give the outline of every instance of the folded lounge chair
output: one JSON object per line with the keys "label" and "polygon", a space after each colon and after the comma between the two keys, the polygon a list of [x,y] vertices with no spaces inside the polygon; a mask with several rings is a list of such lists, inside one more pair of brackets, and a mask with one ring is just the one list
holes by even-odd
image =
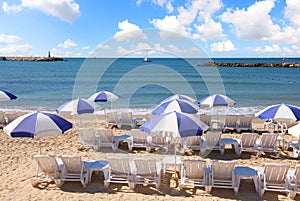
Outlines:
{"label": "folded lounge chair", "polygon": [[181,173],[180,188],[181,190],[186,187],[192,187],[199,186],[207,188],[207,176],[206,171],[207,173],[207,168],[206,161],[202,160],[185,160],[183,163],[182,167],[181,165]]}
{"label": "folded lounge chair", "polygon": [[36,178],[31,179],[32,186],[36,186],[41,182],[45,182],[43,181],[49,182],[55,181],[53,182],[55,182],[57,186],[60,186],[60,182],[61,174],[63,168],[62,165],[59,165],[54,155],[35,155],[34,158],[38,164],[37,173],[35,177]]}
{"label": "folded lounge chair", "polygon": [[61,185],[62,185],[64,181],[79,181],[83,184],[82,185],[84,189],[87,185],[89,180],[88,175],[88,171],[85,167],[83,162],[81,158],[81,156],[67,155],[62,155],[61,158],[64,165],[61,177],[61,181],[62,181]]}

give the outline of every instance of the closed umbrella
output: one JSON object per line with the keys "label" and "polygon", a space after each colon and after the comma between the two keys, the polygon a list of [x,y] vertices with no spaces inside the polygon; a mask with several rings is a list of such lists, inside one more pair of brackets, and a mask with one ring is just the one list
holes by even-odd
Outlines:
{"label": "closed umbrella", "polygon": [[15,99],[18,99],[16,98],[18,97],[13,94],[9,92],[2,90],[0,90],[0,101],[7,101]]}
{"label": "closed umbrella", "polygon": [[172,112],[172,111],[188,113],[192,114],[196,114],[198,111],[198,106],[195,104],[191,102],[183,100],[174,99],[172,100],[172,99],[161,103],[152,110],[152,114],[154,115],[158,115],[164,113]]}
{"label": "closed umbrella", "polygon": [[[13,121],[5,127],[3,128],[4,132],[12,137],[25,137],[34,138],[35,134],[40,140],[41,137],[59,135],[57,134],[62,134],[66,131],[72,128],[72,123],[55,114],[43,112],[35,112],[33,113],[27,114],[19,117]],[[40,154],[41,152],[41,145],[40,147]]]}

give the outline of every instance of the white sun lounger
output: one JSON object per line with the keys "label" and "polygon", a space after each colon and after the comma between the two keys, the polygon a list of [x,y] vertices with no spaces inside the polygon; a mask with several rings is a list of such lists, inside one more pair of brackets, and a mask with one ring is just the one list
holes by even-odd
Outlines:
{"label": "white sun lounger", "polygon": [[99,148],[98,147],[98,143],[99,143],[97,138],[96,135],[96,130],[93,128],[78,128],[78,129],[80,136],[80,145],[83,146],[90,146],[94,148],[95,149]]}
{"label": "white sun lounger", "polygon": [[207,188],[208,179],[207,176],[207,168],[206,161],[202,160],[186,160],[183,163],[182,167],[181,165],[181,173],[180,188],[181,190],[186,187],[192,187],[199,186]]}
{"label": "white sun lounger", "polygon": [[240,143],[240,155],[243,152],[256,152],[256,153],[258,152],[256,142],[258,135],[257,133],[242,133]]}
{"label": "white sun lounger", "polygon": [[268,152],[275,153],[278,157],[280,153],[279,152],[277,149],[277,143],[278,133],[274,133],[270,134],[268,133],[264,133],[263,135],[262,133],[261,139],[262,140],[258,141],[257,148],[258,149],[257,156],[260,156],[262,152]]}
{"label": "white sun lounger", "polygon": [[106,127],[111,126],[117,126],[119,121],[119,116],[117,112],[115,111],[111,111],[113,112],[106,112]]}
{"label": "white sun lounger", "polygon": [[201,138],[200,145],[200,155],[203,156],[207,154],[205,153],[209,150],[219,150],[221,154],[224,153],[224,147],[221,146],[220,140],[222,132],[220,131],[208,131],[206,134],[206,138]]}
{"label": "white sun lounger", "polygon": [[144,158],[136,158],[135,160],[134,158],[135,168],[133,171],[133,186],[132,188],[134,189],[136,184],[142,184],[155,185],[158,190],[160,186],[160,184],[162,167],[161,163],[157,162],[156,159]]}
{"label": "white sun lounger", "polygon": [[291,200],[292,198],[293,200],[296,195],[296,194],[300,192],[300,164],[296,165],[296,166],[294,170],[293,175],[290,176],[289,180],[290,184],[289,182],[291,188],[290,189],[291,191],[290,196]]}
{"label": "white sun lounger", "polygon": [[99,148],[104,147],[113,147],[111,148],[115,151],[117,148],[116,144],[114,140],[114,134],[112,129],[108,129],[100,128],[101,129],[97,129],[96,135],[99,136],[99,143],[98,141]]}
{"label": "white sun lounger", "polygon": [[144,148],[146,148],[147,151],[148,149],[149,144],[147,139],[152,137],[148,134],[144,132],[139,129],[132,129],[131,132],[131,141],[129,143],[129,150],[132,151],[133,147]]}
{"label": "white sun lounger", "polygon": [[79,181],[83,184],[82,185],[84,189],[87,185],[89,181],[88,175],[88,171],[85,167],[83,162],[81,158],[81,156],[67,155],[62,155],[61,158],[64,165],[61,177],[61,181],[62,181],[61,185],[62,185],[64,181]]}
{"label": "white sun lounger", "polygon": [[120,118],[119,118],[117,126],[119,127],[117,128],[121,128],[123,126],[130,126],[131,128],[132,129],[136,127],[136,121],[133,117],[132,112],[121,112]]}
{"label": "white sun lounger", "polygon": [[36,186],[41,182],[45,182],[43,181],[49,182],[55,181],[53,182],[55,182],[57,186],[60,186],[60,182],[61,174],[63,167],[62,165],[63,164],[59,165],[54,155],[35,155],[33,158],[35,159],[38,165],[37,170],[36,177],[31,179],[32,186]]}

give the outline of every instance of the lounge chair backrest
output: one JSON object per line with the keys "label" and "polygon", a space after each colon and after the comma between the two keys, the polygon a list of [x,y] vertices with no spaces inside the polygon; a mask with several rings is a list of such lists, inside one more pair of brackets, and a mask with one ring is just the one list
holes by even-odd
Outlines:
{"label": "lounge chair backrest", "polygon": [[242,147],[253,147],[255,146],[258,135],[257,133],[242,133],[241,140]]}
{"label": "lounge chair backrest", "polygon": [[207,147],[213,147],[218,145],[220,140],[221,136],[222,133],[217,131],[208,131],[207,133],[206,131],[206,136],[205,140],[206,138],[205,142]]}
{"label": "lounge chair backrest", "polygon": [[212,167],[213,175],[214,179],[231,180],[232,179],[232,175],[234,170],[235,162],[233,161],[212,161]]}
{"label": "lounge chair backrest", "polygon": [[93,128],[79,128],[78,130],[80,134],[80,139],[81,143],[86,144],[95,144],[96,142],[96,130]]}
{"label": "lounge chair backrest", "polygon": [[164,136],[156,135],[154,136],[152,136],[152,140],[150,141],[154,144],[157,144],[162,145],[166,144],[166,138]]}
{"label": "lounge chair backrest", "polygon": [[106,112],[106,121],[109,123],[114,123],[118,122],[119,116],[118,118],[118,113],[114,111],[115,112]]}
{"label": "lounge chair backrest", "polygon": [[157,172],[156,163],[156,159],[141,158],[139,159],[134,159],[134,160],[136,167],[136,173],[139,175],[150,175],[148,176],[155,175]]}
{"label": "lounge chair backrest", "polygon": [[200,120],[209,126],[211,125],[211,115],[200,115]]}
{"label": "lounge chair backrest", "polygon": [[185,171],[185,176],[188,178],[203,178],[205,174],[206,166],[206,161],[202,160],[185,160],[183,164]]}
{"label": "lounge chair backrest", "polygon": [[237,115],[227,115],[225,118],[225,126],[231,127],[235,127],[237,123],[238,118]]}
{"label": "lounge chair backrest", "polygon": [[132,112],[121,112],[121,120],[122,124],[131,124],[132,123],[133,115],[132,117]]}
{"label": "lounge chair backrest", "polygon": [[146,143],[147,141],[147,137],[149,136],[148,134],[144,132],[139,129],[132,129],[131,132],[132,137],[134,142],[139,143]]}
{"label": "lounge chair backrest", "polygon": [[276,142],[278,137],[278,133],[271,133],[273,134],[265,133],[267,134],[262,134],[261,142],[260,146],[264,148],[272,148],[276,146]]}
{"label": "lounge chair backrest", "polygon": [[86,170],[84,166],[82,161],[81,156],[69,155],[62,155],[61,158],[63,162],[65,170],[69,173],[81,173],[86,172]]}
{"label": "lounge chair backrest", "polygon": [[106,129],[100,128],[99,130],[98,128],[96,135],[99,135],[100,142],[103,143],[112,143],[113,141],[114,133],[113,135],[113,130],[111,129]]}
{"label": "lounge chair backrest", "polygon": [[194,146],[200,146],[200,142],[201,136],[189,136],[191,137],[186,137],[186,145],[187,147]]}
{"label": "lounge chair backrest", "polygon": [[252,121],[253,117],[245,116],[241,116],[239,119],[239,126],[242,128],[251,128],[252,126]]}
{"label": "lounge chair backrest", "polygon": [[123,158],[119,157],[112,157],[108,158],[108,160],[110,165],[111,171],[115,174],[129,174],[130,172],[129,159],[127,158],[121,157]]}
{"label": "lounge chair backrest", "polygon": [[264,176],[266,181],[272,183],[283,183],[286,179],[287,174],[290,167],[290,165],[288,164],[280,164],[270,163],[266,163],[264,169]]}
{"label": "lounge chair backrest", "polygon": [[6,124],[6,120],[5,116],[3,112],[0,112],[0,124],[1,126],[5,126]]}
{"label": "lounge chair backrest", "polygon": [[38,164],[38,168],[39,167],[41,172],[48,175],[53,174],[58,174],[60,171],[58,164],[56,160],[55,156],[49,155],[35,155],[34,158]]}

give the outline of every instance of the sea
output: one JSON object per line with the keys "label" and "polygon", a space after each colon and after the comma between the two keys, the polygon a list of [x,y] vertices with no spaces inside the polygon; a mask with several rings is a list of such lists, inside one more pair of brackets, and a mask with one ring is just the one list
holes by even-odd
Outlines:
{"label": "sea", "polygon": [[[250,115],[270,105],[284,103],[300,106],[300,68],[250,67],[217,67],[197,65],[211,61],[219,62],[262,63],[300,63],[300,58],[198,58],[189,59],[175,58],[150,58],[151,62],[143,62],[143,58],[66,58],[63,62],[2,61],[0,61],[0,89],[14,93],[18,98],[12,101],[0,102],[0,110],[5,112],[24,111],[53,111],[65,102],[77,98],[87,98],[97,91],[105,90],[113,92],[119,95],[120,99],[114,102],[98,103],[100,110],[106,109],[130,110],[136,113],[146,113],[164,99],[174,94],[184,94],[200,100],[212,94],[218,93],[226,95],[235,101],[236,105],[226,108],[227,114]],[[209,113],[210,108],[200,108],[200,112]]]}

